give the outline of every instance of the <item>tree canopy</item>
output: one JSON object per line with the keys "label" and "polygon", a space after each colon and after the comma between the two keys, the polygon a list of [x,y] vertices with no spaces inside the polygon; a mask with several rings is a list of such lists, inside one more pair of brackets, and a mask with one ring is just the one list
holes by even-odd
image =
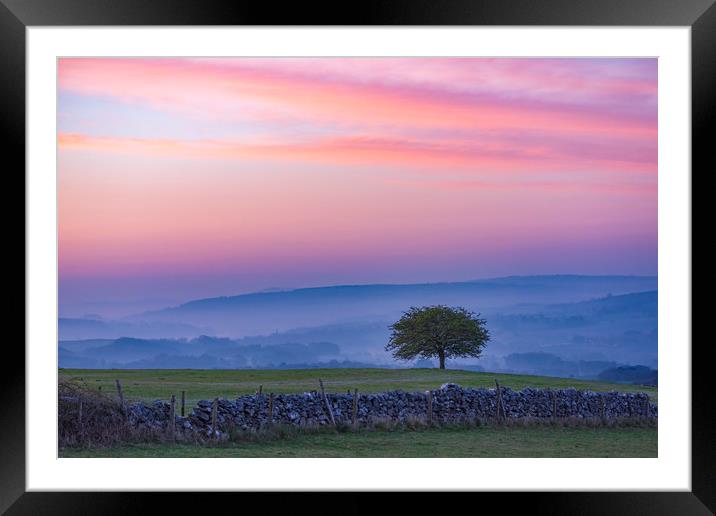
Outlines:
{"label": "tree canopy", "polygon": [[479,357],[490,337],[486,325],[486,321],[476,314],[461,307],[450,307],[442,305],[434,306],[412,307],[396,322],[390,326],[392,333],[389,341],[385,348],[397,359],[410,360],[418,357],[425,358],[438,357],[440,364],[440,368],[444,370],[446,358]]}

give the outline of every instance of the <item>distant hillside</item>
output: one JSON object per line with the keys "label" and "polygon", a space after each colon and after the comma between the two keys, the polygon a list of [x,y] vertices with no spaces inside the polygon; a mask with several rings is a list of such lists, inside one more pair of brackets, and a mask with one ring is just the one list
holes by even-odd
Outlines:
{"label": "distant hillside", "polygon": [[265,334],[290,330],[294,328],[376,320],[392,320],[410,306],[433,304],[459,305],[481,312],[493,312],[520,304],[535,304],[539,305],[578,302],[600,297],[652,290],[657,286],[657,277],[615,276],[581,276],[558,275],[554,276],[520,276],[455,283],[442,283],[395,285],[362,285],[309,288],[275,292],[268,292],[195,300],[176,307],[140,314],[127,319],[132,322],[184,324],[211,329],[210,333],[235,337]]}
{"label": "distant hillside", "polygon": [[209,328],[204,328],[178,322],[146,321],[139,320],[135,321],[95,319],[67,318],[60,317],[58,321],[58,329],[60,340],[91,339],[112,339],[124,336],[131,336],[141,338],[184,337],[210,332]]}
{"label": "distant hillside", "polygon": [[621,295],[608,295],[604,297],[575,303],[561,304],[547,306],[545,310],[548,313],[558,312],[563,314],[588,315],[609,315],[613,314],[622,317],[632,317],[637,314],[653,317],[657,316],[658,298],[658,291],[654,291],[638,292]]}
{"label": "distant hillside", "polygon": [[[454,361],[454,365],[467,368],[481,367],[486,370],[574,377],[594,377],[602,371],[624,365],[642,365],[656,369],[658,335],[657,292],[649,291],[620,295],[613,295],[572,303],[513,305],[507,309],[495,308],[482,311],[492,337],[483,356],[478,360]],[[383,349],[389,338],[389,326],[394,319],[367,317],[363,320],[297,328],[261,335],[232,338],[201,335],[194,338],[170,338],[154,339],[125,337],[117,339],[60,340],[60,366],[65,367],[143,367],[166,368],[193,367],[202,368],[289,367],[310,367],[331,361],[349,364],[369,364],[385,366],[405,366],[410,364],[396,361]],[[525,308],[522,313],[515,306]]]}
{"label": "distant hillside", "polygon": [[[658,294],[655,290],[628,294],[607,296],[582,302],[553,304],[542,307],[531,307],[523,313],[497,313],[489,320],[494,340],[490,352],[503,356],[513,353],[546,353],[570,361],[609,361],[656,366],[658,339]],[[525,366],[524,371],[532,370]]]}
{"label": "distant hillside", "polygon": [[288,365],[313,364],[335,360],[341,357],[340,346],[330,342],[314,342],[306,343],[286,341],[280,343],[264,342],[254,339],[231,340],[226,338],[202,336],[194,339],[141,339],[125,337],[106,341],[93,340],[89,346],[85,345],[85,341],[59,341],[59,367],[101,368],[242,368],[253,367],[274,368]]}
{"label": "distant hillside", "polygon": [[409,364],[395,362],[383,348],[389,338],[389,326],[409,306],[429,304],[462,305],[485,316],[492,337],[482,359],[455,362],[466,367],[483,367],[487,370],[582,377],[593,376],[606,369],[630,364],[657,368],[658,296],[655,277],[529,276],[454,283],[342,286],[266,292],[193,301],[186,304],[117,321],[97,319],[59,319],[61,367],[178,367],[221,368],[309,366],[330,361],[388,366]]}

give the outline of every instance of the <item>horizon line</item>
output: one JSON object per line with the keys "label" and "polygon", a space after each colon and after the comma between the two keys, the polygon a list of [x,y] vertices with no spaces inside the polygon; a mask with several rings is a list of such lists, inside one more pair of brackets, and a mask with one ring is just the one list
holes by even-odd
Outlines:
{"label": "horizon line", "polygon": [[341,283],[290,288],[272,287],[263,290],[251,291],[235,294],[214,296],[191,299],[174,306],[170,306],[157,310],[151,310],[141,313],[148,313],[180,307],[191,303],[217,299],[224,299],[254,295],[266,295],[309,290],[336,288],[395,286],[413,286],[470,283],[483,282],[498,280],[524,278],[546,278],[563,277],[596,278],[658,278],[658,275],[618,274],[555,274],[531,274],[484,277],[466,280],[446,281],[395,283]]}

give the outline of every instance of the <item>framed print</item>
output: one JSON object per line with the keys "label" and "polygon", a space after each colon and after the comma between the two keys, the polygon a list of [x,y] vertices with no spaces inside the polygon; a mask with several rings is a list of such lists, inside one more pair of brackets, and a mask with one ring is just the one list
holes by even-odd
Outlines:
{"label": "framed print", "polygon": [[[708,514],[714,510],[710,403],[703,346],[691,340],[692,170],[713,163],[706,135],[713,124],[716,12],[712,1],[666,2],[482,2],[368,2],[347,13],[289,8],[273,11],[216,2],[156,3],[2,1],[3,112],[7,152],[25,172],[25,348],[9,346],[2,412],[2,504],[7,513],[113,513],[142,508],[150,496],[129,491],[381,491],[462,491],[552,513]],[[184,508],[204,500],[176,496]]]}

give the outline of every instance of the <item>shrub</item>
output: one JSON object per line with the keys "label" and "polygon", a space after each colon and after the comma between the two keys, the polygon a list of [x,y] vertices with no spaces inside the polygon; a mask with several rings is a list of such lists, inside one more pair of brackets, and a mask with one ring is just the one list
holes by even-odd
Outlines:
{"label": "shrub", "polygon": [[158,434],[146,431],[140,431],[130,426],[118,402],[98,391],[93,390],[84,383],[75,383],[61,380],[58,385],[58,446],[63,447],[99,447],[110,446],[125,442],[155,440],[159,438]]}

